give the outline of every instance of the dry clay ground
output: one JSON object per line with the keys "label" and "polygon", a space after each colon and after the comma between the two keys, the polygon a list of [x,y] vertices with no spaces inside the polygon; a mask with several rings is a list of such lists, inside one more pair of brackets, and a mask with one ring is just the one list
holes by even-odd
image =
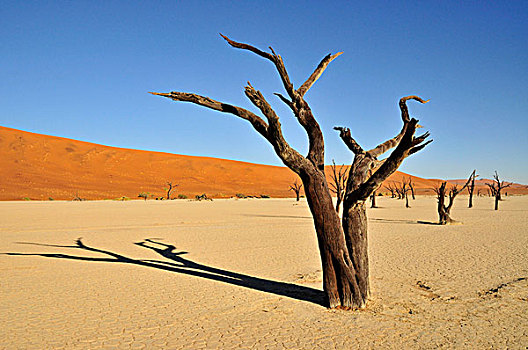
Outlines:
{"label": "dry clay ground", "polygon": [[369,224],[372,296],[367,309],[359,312],[329,310],[321,306],[321,274],[315,236],[306,202],[286,199],[192,201],[0,202],[0,348],[11,349],[110,349],[289,348],[293,349],[416,348],[496,348],[525,349],[528,345],[528,197],[506,197],[497,213],[490,198],[477,198],[475,208],[467,209],[467,197],[459,196],[452,213],[454,218],[463,221],[463,225],[439,226],[426,223],[436,221],[435,198],[419,197],[407,210],[402,201],[380,197],[377,209],[369,209]]}

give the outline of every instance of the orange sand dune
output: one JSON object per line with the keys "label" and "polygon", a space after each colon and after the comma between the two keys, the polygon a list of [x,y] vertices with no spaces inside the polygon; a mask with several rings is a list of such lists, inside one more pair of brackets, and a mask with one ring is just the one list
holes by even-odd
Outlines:
{"label": "orange sand dune", "polygon": [[[171,181],[179,186],[172,193],[173,197],[183,194],[189,197],[204,193],[213,197],[231,197],[238,193],[255,196],[266,195],[273,197],[289,197],[293,195],[288,186],[296,180],[296,175],[285,167],[272,166],[205,157],[198,157],[111,147],[63,138],[32,133],[0,126],[0,200],[18,200],[26,198],[38,200],[59,199],[72,200],[76,195],[85,199],[112,199],[122,197],[136,198],[140,192],[147,192],[157,197],[165,196],[166,182]],[[434,187],[438,181],[422,179],[412,176],[419,193],[426,193],[425,190]],[[408,175],[399,172],[390,177],[388,181],[399,181]]]}

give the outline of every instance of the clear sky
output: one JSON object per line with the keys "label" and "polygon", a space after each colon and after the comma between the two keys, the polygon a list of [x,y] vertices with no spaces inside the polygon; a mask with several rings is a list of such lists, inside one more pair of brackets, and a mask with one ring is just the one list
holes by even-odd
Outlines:
{"label": "clear sky", "polygon": [[146,93],[177,91],[193,92],[256,111],[242,92],[248,80],[272,102],[281,119],[285,136],[292,146],[305,153],[307,148],[306,136],[292,115],[272,93],[284,91],[272,64],[256,55],[229,47],[217,33],[266,49],[269,45],[282,56],[295,87],[300,86],[326,54],[344,51],[305,96],[325,134],[326,162],[351,163],[352,156],[331,127],[337,125],[350,127],[356,140],[367,149],[399,133],[401,121],[397,102],[401,96],[416,94],[432,101],[425,105],[409,102],[410,111],[431,134],[434,142],[418,154],[407,159],[400,170],[426,178],[465,178],[475,167],[481,176],[488,178],[497,170],[503,179],[528,184],[528,1],[512,1],[191,1],[1,1],[0,6],[0,125],[30,131],[120,147],[224,158],[265,164],[282,165],[272,148],[248,123],[235,117],[186,103],[178,103]]}

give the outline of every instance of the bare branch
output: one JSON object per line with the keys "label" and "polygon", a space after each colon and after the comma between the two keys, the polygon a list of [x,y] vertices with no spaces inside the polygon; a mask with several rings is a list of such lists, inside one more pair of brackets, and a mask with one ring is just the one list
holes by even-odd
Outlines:
{"label": "bare branch", "polygon": [[305,158],[301,155],[288,144],[284,138],[278,116],[276,114],[264,97],[261,92],[254,89],[249,82],[245,89],[245,94],[256,107],[258,107],[267,119],[269,124],[268,131],[268,140],[274,147],[277,154],[285,164],[293,170],[297,172],[305,165]]}
{"label": "bare branch", "polygon": [[301,95],[294,89],[281,56],[276,54],[270,46],[271,54],[267,53],[250,45],[233,41],[225,36],[220,34],[232,47],[238,48],[250,51],[273,62],[282,81],[285,89],[293,103],[287,103],[295,114],[299,122],[306,131],[309,139],[309,153],[307,157],[318,169],[324,169],[324,143],[322,133],[319,125],[313,116],[308,104],[304,101]]}
{"label": "bare branch", "polygon": [[259,49],[251,45],[243,43],[236,42],[230,39],[226,36],[220,33],[219,33],[221,37],[225,39],[232,47],[241,49],[248,50],[256,54],[273,62],[275,61],[273,55],[262,51]]}
{"label": "bare branch", "polygon": [[294,103],[281,94],[279,93],[274,93],[274,95],[278,96],[281,100],[283,102],[291,108],[294,113],[295,115],[297,110],[294,104]]}
{"label": "bare branch", "polygon": [[353,153],[357,155],[358,154],[365,153],[365,152],[359,144],[352,138],[351,133],[349,128],[343,127],[334,127],[334,130],[336,130],[340,131],[340,136],[343,141]]}
{"label": "bare branch", "polygon": [[358,201],[361,200],[365,200],[371,195],[373,191],[377,190],[383,181],[389,176],[396,171],[405,158],[410,155],[410,150],[416,145],[417,139],[413,137],[413,135],[417,127],[418,120],[413,118],[409,122],[404,134],[398,145],[387,159],[373,175],[356,189],[349,194],[351,199]]}
{"label": "bare branch", "polygon": [[304,95],[319,78],[323,73],[331,61],[332,61],[344,52],[339,52],[333,55],[329,54],[323,59],[315,70],[310,76],[307,80],[297,91],[300,96],[304,96]]}
{"label": "bare branch", "polygon": [[410,118],[406,102],[407,101],[411,99],[415,100],[423,104],[429,102],[429,100],[424,100],[418,96],[412,95],[408,96],[407,96],[400,99],[399,104],[401,112],[401,116],[404,123],[408,123],[410,120]]}
{"label": "bare branch", "polygon": [[[413,99],[421,103],[426,103],[430,100],[426,100],[426,101],[419,97],[414,95],[412,96],[407,96],[400,99],[399,104],[401,112],[402,119],[404,124],[399,134],[393,138],[379,145],[375,148],[369,151],[372,156],[377,157],[380,155],[397,146],[406,130],[407,125],[410,120],[408,109],[406,103],[407,100]],[[413,153],[417,152],[419,149],[413,152]],[[424,145],[422,148],[426,146]]]}
{"label": "bare branch", "polygon": [[151,94],[166,97],[176,101],[189,102],[215,110],[235,115],[250,122],[257,131],[267,139],[268,139],[268,125],[259,117],[253,113],[243,108],[217,101],[204,96],[191,93],[178,92],[162,93],[148,92]]}

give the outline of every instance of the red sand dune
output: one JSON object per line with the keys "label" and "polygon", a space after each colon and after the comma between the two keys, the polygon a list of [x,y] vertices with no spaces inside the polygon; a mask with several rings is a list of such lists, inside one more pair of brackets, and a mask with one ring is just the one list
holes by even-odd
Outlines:
{"label": "red sand dune", "polygon": [[[77,196],[86,199],[113,199],[121,197],[137,198],[139,192],[148,192],[157,197],[166,196],[166,184],[169,180],[178,185],[173,192],[172,197],[183,194],[189,197],[204,193],[213,197],[230,197],[240,193],[254,196],[267,195],[273,197],[291,197],[294,193],[288,187],[296,180],[296,175],[287,168],[205,157],[186,156],[173,154],[117,148],[63,138],[37,134],[4,127],[0,127],[0,200],[20,200],[26,198],[37,200],[59,199],[70,200]],[[440,181],[412,177],[419,194],[432,193],[431,189]],[[397,181],[410,175],[398,172],[386,181]],[[528,193],[523,185],[507,190],[511,193]],[[388,192],[382,188],[380,192]]]}

